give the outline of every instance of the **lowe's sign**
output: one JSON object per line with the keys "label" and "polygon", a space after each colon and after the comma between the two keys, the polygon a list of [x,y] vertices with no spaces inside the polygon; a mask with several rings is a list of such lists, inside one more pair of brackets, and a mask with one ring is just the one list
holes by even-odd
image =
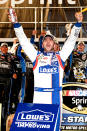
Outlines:
{"label": "lowe's sign", "polygon": [[15,114],[15,115],[10,131],[34,131],[32,130],[39,131],[37,130],[42,131],[49,131],[53,130],[51,131],[56,131],[57,123],[57,119],[59,118],[57,118],[59,114],[57,113],[59,113],[58,109],[58,105],[44,104],[36,104],[20,103],[18,106],[17,110]]}

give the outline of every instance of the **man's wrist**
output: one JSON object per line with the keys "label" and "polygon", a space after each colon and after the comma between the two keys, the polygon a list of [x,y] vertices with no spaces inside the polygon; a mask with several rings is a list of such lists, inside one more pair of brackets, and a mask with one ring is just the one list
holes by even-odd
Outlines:
{"label": "man's wrist", "polygon": [[14,28],[18,28],[22,25],[19,23],[15,23],[13,24]]}

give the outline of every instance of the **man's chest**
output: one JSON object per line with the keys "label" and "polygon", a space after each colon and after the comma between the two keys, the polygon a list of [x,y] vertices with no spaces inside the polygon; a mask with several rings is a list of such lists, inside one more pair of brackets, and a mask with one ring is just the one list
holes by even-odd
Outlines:
{"label": "man's chest", "polygon": [[40,55],[38,58],[38,64],[41,65],[47,65],[48,64],[52,66],[58,66],[59,65],[58,60],[56,56],[57,55],[49,55],[51,56],[47,55],[49,56]]}
{"label": "man's chest", "polygon": [[58,60],[56,56],[50,55],[52,56],[39,56],[38,59],[37,69],[39,72],[40,73],[49,73],[54,74],[59,72],[59,65]]}

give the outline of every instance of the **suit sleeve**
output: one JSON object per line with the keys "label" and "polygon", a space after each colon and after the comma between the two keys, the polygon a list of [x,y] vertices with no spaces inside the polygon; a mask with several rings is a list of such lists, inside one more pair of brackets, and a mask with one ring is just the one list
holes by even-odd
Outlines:
{"label": "suit sleeve", "polygon": [[76,23],[73,28],[72,27],[71,33],[67,40],[65,41],[64,46],[63,46],[61,51],[60,52],[61,59],[65,62],[66,60],[72,52],[74,48],[77,38],[78,38],[81,27],[82,23]]}
{"label": "suit sleeve", "polygon": [[14,27],[15,33],[18,39],[20,44],[22,47],[22,48],[31,61],[32,62],[34,62],[36,58],[37,54],[37,51],[30,42],[26,36],[21,25],[19,23],[15,23],[17,24],[14,24]]}

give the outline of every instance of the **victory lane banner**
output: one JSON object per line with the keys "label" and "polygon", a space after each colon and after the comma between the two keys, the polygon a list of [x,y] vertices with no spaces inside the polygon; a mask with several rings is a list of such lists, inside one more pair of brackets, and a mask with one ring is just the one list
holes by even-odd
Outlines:
{"label": "victory lane banner", "polygon": [[19,103],[19,104],[16,111],[13,121],[13,122],[11,126],[10,131],[47,131],[45,130],[50,131],[55,131],[56,129],[57,120],[59,111],[58,110],[58,105],[50,104],[37,104],[23,103]]}
{"label": "victory lane banner", "polygon": [[87,131],[87,84],[83,83],[67,83],[63,85],[63,93],[62,91],[63,97],[63,111],[62,126],[62,130],[76,130],[74,131],[80,130]]}

